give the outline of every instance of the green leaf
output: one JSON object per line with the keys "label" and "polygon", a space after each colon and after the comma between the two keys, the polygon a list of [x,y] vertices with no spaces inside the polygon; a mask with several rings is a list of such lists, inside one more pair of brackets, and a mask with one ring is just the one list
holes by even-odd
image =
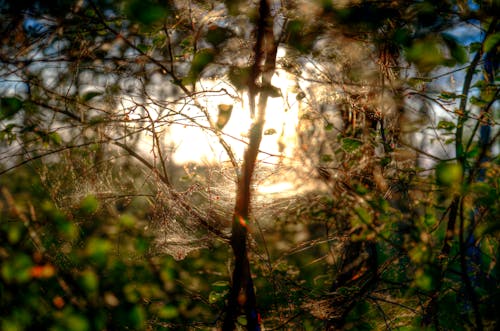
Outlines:
{"label": "green leaf", "polygon": [[213,50],[209,49],[202,49],[195,54],[191,63],[191,67],[188,75],[184,78],[183,83],[187,84],[191,84],[196,82],[199,77],[204,69],[214,60],[215,54]]}
{"label": "green leaf", "polygon": [[455,61],[461,64],[465,63],[467,60],[467,51],[466,53],[465,47],[459,44],[455,37],[447,33],[442,33],[442,37],[445,43],[449,49],[452,57]]}
{"label": "green leaf", "polygon": [[298,51],[302,53],[306,53],[310,51],[319,32],[310,31],[309,27],[307,27],[304,21],[299,19],[295,19],[288,22],[286,29],[286,39],[287,43]]}
{"label": "green leaf", "polygon": [[163,19],[165,19],[173,14],[173,8],[167,2],[151,0],[132,0],[127,3],[127,5],[125,9],[125,13],[131,20],[136,21],[145,25],[150,25],[155,23]]}
{"label": "green leaf", "polygon": [[31,258],[27,255],[23,253],[18,254],[14,255],[8,260],[2,262],[0,273],[4,281],[8,283],[12,283],[14,282],[19,283],[23,283],[28,281],[31,277],[30,271],[33,265]]}
{"label": "green leaf", "polygon": [[212,304],[216,303],[216,302],[220,301],[224,298],[224,294],[221,292],[215,291],[211,291],[209,295],[209,303]]}
{"label": "green leaf", "polygon": [[494,34],[488,36],[484,42],[483,46],[483,50],[485,53],[489,52],[495,47],[499,44],[500,40],[500,32],[498,32]]}
{"label": "green leaf", "polygon": [[9,243],[14,244],[15,244],[21,240],[25,227],[22,222],[11,222],[7,230],[7,238]]}
{"label": "green leaf", "polygon": [[58,146],[60,146],[62,143],[62,138],[59,133],[55,132],[52,132],[48,134],[48,139],[53,143]]}
{"label": "green leaf", "polygon": [[87,102],[94,98],[103,94],[103,92],[94,91],[90,91],[82,95],[81,99],[83,102]]}
{"label": "green leaf", "polygon": [[473,53],[478,51],[481,50],[482,44],[479,42],[472,42],[469,46],[469,52]]}
{"label": "green leaf", "polygon": [[216,47],[217,47],[229,38],[232,34],[230,30],[226,28],[215,26],[210,26],[205,37],[207,41]]}
{"label": "green leaf", "polygon": [[454,94],[456,93],[446,91],[442,91],[439,96],[439,98],[449,100],[460,98],[460,95]]}
{"label": "green leaf", "polygon": [[81,273],[79,278],[79,282],[83,289],[87,292],[94,292],[98,290],[99,284],[99,279],[95,272],[91,269],[86,269],[88,270],[85,270]]}
{"label": "green leaf", "polygon": [[245,326],[247,325],[247,321],[246,316],[242,316],[244,315],[240,316],[237,319],[237,323],[241,325]]}
{"label": "green leaf", "polygon": [[333,161],[333,158],[331,154],[322,154],[320,158],[321,160],[321,162],[325,162],[325,163]]}
{"label": "green leaf", "polygon": [[454,186],[461,183],[463,170],[459,163],[455,163],[442,162],[436,166],[436,179],[438,184],[444,186],[451,187],[449,186]]}
{"label": "green leaf", "polygon": [[85,331],[90,330],[89,321],[83,315],[74,313],[66,313],[63,319],[63,323],[67,330],[78,331]]}
{"label": "green leaf", "polygon": [[126,228],[132,228],[136,223],[136,219],[133,215],[129,214],[122,214],[119,219],[119,223]]}
{"label": "green leaf", "polygon": [[213,283],[212,284],[213,287],[217,287],[221,288],[219,287],[225,288],[230,286],[229,282],[227,281],[217,281]]}
{"label": "green leaf", "polygon": [[65,239],[71,241],[77,238],[79,233],[78,227],[71,221],[64,218],[61,218],[55,222],[60,235]]}
{"label": "green leaf", "polygon": [[424,40],[418,40],[413,43],[410,47],[406,49],[406,57],[409,62],[415,63],[419,71],[424,72],[429,72],[437,66],[443,64],[444,59],[440,50],[439,44],[434,39],[428,38]]}
{"label": "green leaf", "polygon": [[80,206],[80,210],[83,212],[87,214],[91,214],[95,212],[99,207],[99,202],[95,196],[91,194],[87,196],[81,201]]}
{"label": "green leaf", "polygon": [[443,129],[449,131],[451,131],[455,129],[455,124],[452,122],[444,120],[442,120],[438,123],[437,128],[439,129]]}
{"label": "green leaf", "polygon": [[0,99],[0,120],[3,120],[13,116],[14,115],[22,108],[23,104],[23,102],[19,99],[15,97],[6,97]]}
{"label": "green leaf", "polygon": [[433,277],[432,277],[431,273],[423,269],[417,269],[415,273],[415,284],[423,290],[428,291],[432,290],[434,283]]}
{"label": "green leaf", "polygon": [[90,258],[95,262],[99,264],[103,264],[106,262],[108,255],[112,248],[111,242],[103,238],[91,237],[86,246],[85,251],[86,255]]}
{"label": "green leaf", "polygon": [[489,104],[490,103],[486,101],[479,97],[473,96],[469,99],[470,103],[474,105],[479,107],[483,107]]}
{"label": "green leaf", "polygon": [[143,329],[146,319],[146,315],[143,307],[139,305],[135,305],[131,310],[129,313],[129,318],[132,324],[131,327],[136,330],[139,329]]}
{"label": "green leaf", "polygon": [[163,319],[171,319],[176,318],[179,314],[178,310],[175,306],[171,305],[165,305],[167,306],[163,306],[158,312],[158,316]]}
{"label": "green leaf", "polygon": [[358,207],[354,209],[356,213],[362,222],[362,223],[366,224],[370,224],[372,222],[372,218],[370,214],[367,209],[360,207]]}
{"label": "green leaf", "polygon": [[149,46],[145,44],[141,43],[142,44],[139,44],[136,46],[138,50],[139,50],[144,53],[147,53],[148,49],[149,51]]}
{"label": "green leaf", "polygon": [[358,149],[362,144],[362,142],[358,140],[350,138],[343,138],[342,141],[342,147],[345,151],[350,152],[352,152]]}

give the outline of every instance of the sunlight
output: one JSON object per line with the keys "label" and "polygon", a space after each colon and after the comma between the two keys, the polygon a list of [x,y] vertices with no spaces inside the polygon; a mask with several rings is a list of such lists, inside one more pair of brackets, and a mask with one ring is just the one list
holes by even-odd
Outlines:
{"label": "sunlight", "polygon": [[[296,144],[296,129],[298,122],[298,104],[292,89],[293,81],[289,79],[284,71],[278,71],[274,76],[272,81],[273,85],[280,89],[282,96],[275,98],[269,97],[266,114],[266,119],[259,160],[266,164],[276,164],[280,159],[292,157]],[[167,138],[167,144],[174,145],[173,161],[179,164],[190,163],[209,163],[229,161],[229,157],[216,136],[207,130],[202,131],[193,124],[184,121],[179,125],[173,125]],[[241,96],[241,100],[237,100],[226,94],[215,95],[211,93],[199,99],[200,103],[209,110],[211,121],[215,123],[218,117],[218,105],[232,105],[233,107],[228,121],[222,129],[222,134],[238,160],[242,159],[246,144],[248,132],[251,123],[250,112],[248,108],[248,97],[246,93]],[[232,87],[222,82],[214,82],[208,81],[203,83],[205,89],[217,90],[224,89],[231,92]],[[184,110],[192,114],[196,114],[200,125],[208,127],[208,121],[201,119],[203,114],[194,106]]]}

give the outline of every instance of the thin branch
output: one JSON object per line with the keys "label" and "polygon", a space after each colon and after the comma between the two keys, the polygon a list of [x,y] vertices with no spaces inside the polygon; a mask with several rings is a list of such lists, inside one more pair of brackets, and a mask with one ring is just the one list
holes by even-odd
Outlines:
{"label": "thin branch", "polygon": [[191,205],[185,201],[185,197],[180,194],[174,190],[168,177],[163,175],[157,171],[153,164],[152,164],[139,154],[125,144],[118,141],[113,141],[113,144],[125,150],[129,154],[140,162],[155,173],[158,177],[169,189],[169,193],[174,200],[178,203],[193,217],[210,232],[214,234],[225,242],[229,242],[228,236],[213,224],[222,224],[221,221],[216,219],[212,220],[205,217]]}

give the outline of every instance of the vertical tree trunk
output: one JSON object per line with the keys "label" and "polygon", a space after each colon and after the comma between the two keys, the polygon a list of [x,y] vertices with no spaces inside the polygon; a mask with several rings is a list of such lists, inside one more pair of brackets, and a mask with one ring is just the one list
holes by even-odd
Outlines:
{"label": "vertical tree trunk", "polygon": [[[223,325],[223,330],[234,330],[237,317],[243,312],[246,317],[248,330],[260,330],[259,317],[257,310],[256,299],[250,268],[247,246],[248,223],[250,214],[251,192],[251,184],[263,131],[268,95],[268,90],[259,88],[269,86],[274,72],[277,47],[273,33],[273,19],[271,15],[268,0],[261,0],[259,4],[259,16],[257,30],[257,37],[254,52],[254,62],[249,83],[249,102],[251,113],[255,115],[255,99],[258,93],[259,99],[257,107],[257,115],[250,130],[249,143],[245,152],[237,186],[236,203],[232,221],[232,228],[231,245],[235,259],[232,282]],[[261,84],[256,83],[259,78]]]}

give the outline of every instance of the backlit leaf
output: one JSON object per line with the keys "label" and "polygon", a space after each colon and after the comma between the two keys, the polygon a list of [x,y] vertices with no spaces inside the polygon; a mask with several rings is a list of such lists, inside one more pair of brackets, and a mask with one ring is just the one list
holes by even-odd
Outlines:
{"label": "backlit leaf", "polygon": [[456,185],[461,183],[462,173],[462,167],[457,163],[449,163],[441,162],[436,168],[436,179],[438,184],[445,186],[449,186]]}
{"label": "backlit leaf", "polygon": [[437,128],[439,129],[443,129],[449,131],[453,130],[455,129],[455,125],[454,123],[449,121],[442,120],[438,123]]}
{"label": "backlit leaf", "polygon": [[277,133],[275,129],[274,128],[270,128],[270,129],[265,130],[263,134],[266,135],[273,135]]}

